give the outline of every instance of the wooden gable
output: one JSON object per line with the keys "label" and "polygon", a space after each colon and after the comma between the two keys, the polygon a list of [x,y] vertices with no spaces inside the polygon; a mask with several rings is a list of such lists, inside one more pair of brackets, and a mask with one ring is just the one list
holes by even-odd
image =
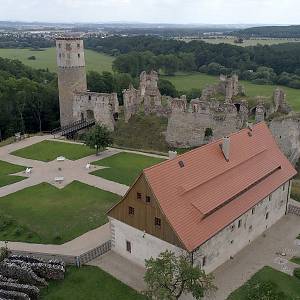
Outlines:
{"label": "wooden gable", "polygon": [[[149,185],[143,173],[141,175],[120,202],[116,205],[108,212],[108,216],[118,220],[131,226],[154,236],[160,239],[182,248],[184,248],[183,245],[167,220],[160,207],[158,202]],[[155,218],[160,219],[161,224],[159,227],[155,222]],[[130,214],[129,209],[132,213],[132,207],[134,210],[134,214]]]}

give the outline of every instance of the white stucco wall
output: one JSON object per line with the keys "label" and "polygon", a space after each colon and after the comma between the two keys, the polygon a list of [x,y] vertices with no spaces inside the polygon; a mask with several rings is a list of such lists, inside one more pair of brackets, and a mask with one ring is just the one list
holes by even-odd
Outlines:
{"label": "white stucco wall", "polygon": [[[205,266],[202,268],[209,273],[238,253],[242,249],[263,233],[268,228],[269,228],[285,215],[289,188],[289,183],[286,183],[283,190],[283,185],[271,194],[271,198],[267,197],[254,207],[255,210],[253,214],[251,209],[239,218],[225,228],[204,244],[196,251],[194,253],[194,263],[202,266],[203,258],[205,256]],[[268,219],[266,219],[266,212],[270,213]],[[241,225],[238,229],[238,223],[241,219]]]}
{"label": "white stucco wall", "polygon": [[[116,252],[122,256],[130,260],[139,265],[144,266],[145,262],[145,259],[149,259],[151,257],[156,257],[162,252],[168,249],[169,250],[178,254],[185,253],[182,249],[146,233],[144,236],[144,232],[137,229],[117,220],[110,217],[110,223],[112,235],[112,250]],[[126,241],[129,241],[131,244],[131,254],[126,249]]]}
{"label": "white stucco wall", "polygon": [[[289,182],[279,188],[273,192],[271,197],[267,197],[255,206],[253,215],[251,209],[226,227],[205,243],[196,250],[193,255],[194,260],[194,264],[198,264],[202,266],[203,258],[205,256],[205,266],[202,267],[207,273],[211,272],[219,266],[228,260],[259,236],[268,228],[274,224],[285,214],[289,190]],[[167,249],[178,254],[184,253],[184,250],[148,234],[143,237],[144,233],[137,229],[110,217],[110,221],[112,236],[112,250],[130,260],[140,265],[144,266],[144,260],[153,257],[157,257],[159,254]],[[131,242],[131,253],[126,251],[126,241]],[[238,227],[239,220],[241,220],[241,226]],[[269,215],[267,220],[266,217],[267,211]]]}

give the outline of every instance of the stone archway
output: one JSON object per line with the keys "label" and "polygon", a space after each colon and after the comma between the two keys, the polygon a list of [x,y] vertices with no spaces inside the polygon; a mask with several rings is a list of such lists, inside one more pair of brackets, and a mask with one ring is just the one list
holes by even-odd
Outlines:
{"label": "stone archway", "polygon": [[88,121],[93,120],[95,119],[94,112],[93,110],[87,110],[86,113],[86,118]]}

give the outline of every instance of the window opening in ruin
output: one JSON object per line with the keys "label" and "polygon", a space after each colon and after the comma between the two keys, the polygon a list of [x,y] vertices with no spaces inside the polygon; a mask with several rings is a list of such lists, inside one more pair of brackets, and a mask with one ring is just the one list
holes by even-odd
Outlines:
{"label": "window opening in ruin", "polygon": [[86,111],[87,115],[87,120],[94,120],[94,112],[92,110],[88,110]]}
{"label": "window opening in ruin", "polygon": [[134,215],[135,213],[135,209],[133,207],[129,206],[128,209],[129,216],[130,215]]}
{"label": "window opening in ruin", "polygon": [[88,100],[91,100],[91,95],[89,95],[88,98]]}
{"label": "window opening in ruin", "polygon": [[205,137],[209,137],[213,136],[213,132],[212,128],[206,128],[205,131]]}
{"label": "window opening in ruin", "polygon": [[240,103],[236,103],[234,104],[237,110],[237,112],[240,112],[240,108],[241,104]]}
{"label": "window opening in ruin", "polygon": [[126,248],[127,252],[131,253],[131,242],[127,241],[126,242]]}
{"label": "window opening in ruin", "polygon": [[80,44],[78,42],[77,47],[78,48],[80,48]]}
{"label": "window opening in ruin", "polygon": [[81,114],[81,120],[84,120],[84,115],[82,111]]}
{"label": "window opening in ruin", "polygon": [[78,53],[78,58],[80,58],[80,53]]}
{"label": "window opening in ruin", "polygon": [[61,48],[61,44],[59,42],[58,47]]}

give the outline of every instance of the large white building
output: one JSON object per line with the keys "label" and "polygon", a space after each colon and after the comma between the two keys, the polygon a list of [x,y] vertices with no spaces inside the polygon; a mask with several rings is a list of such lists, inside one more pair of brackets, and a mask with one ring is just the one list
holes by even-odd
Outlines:
{"label": "large white building", "polygon": [[190,254],[195,264],[201,265],[206,272],[210,272],[229,259],[280,219],[286,213],[291,187],[291,180],[296,173],[295,169],[281,152],[278,147],[265,123],[260,123],[250,128],[244,129],[225,138],[206,145],[179,156],[173,159],[145,169],[121,201],[108,212],[112,234],[112,247],[114,251],[138,264],[143,265],[145,259],[158,256],[162,251],[169,249],[176,253],[186,252]]}

